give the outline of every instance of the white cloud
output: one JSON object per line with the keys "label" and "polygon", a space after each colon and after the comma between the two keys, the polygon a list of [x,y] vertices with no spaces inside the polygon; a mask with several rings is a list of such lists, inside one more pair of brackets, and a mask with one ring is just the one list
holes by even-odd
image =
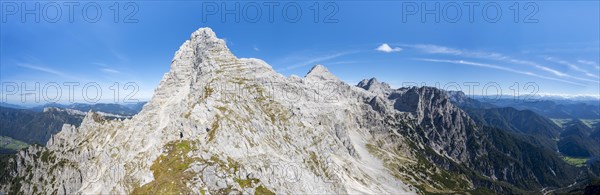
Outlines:
{"label": "white cloud", "polygon": [[257,51],[261,51],[260,50],[257,46],[253,46],[253,50]]}
{"label": "white cloud", "polygon": [[392,48],[386,43],[384,43],[375,49],[378,51],[385,52],[385,53],[398,52],[402,51],[402,48],[397,47],[393,48]]}

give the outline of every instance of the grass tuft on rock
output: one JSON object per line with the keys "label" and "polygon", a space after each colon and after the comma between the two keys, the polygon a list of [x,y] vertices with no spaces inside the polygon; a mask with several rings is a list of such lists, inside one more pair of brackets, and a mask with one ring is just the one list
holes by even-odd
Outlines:
{"label": "grass tuft on rock", "polygon": [[271,191],[267,188],[262,185],[258,186],[255,190],[255,193],[253,194],[258,195],[275,195],[275,193]]}
{"label": "grass tuft on rock", "polygon": [[188,140],[180,140],[176,141],[171,141],[165,145],[166,153],[159,156],[154,162],[150,168],[153,172],[154,177],[153,181],[135,189],[130,194],[191,194],[192,192],[187,186],[185,182],[190,181],[193,177],[193,173],[186,171],[191,163],[195,161],[195,159],[188,157],[187,153],[193,149],[193,143]]}

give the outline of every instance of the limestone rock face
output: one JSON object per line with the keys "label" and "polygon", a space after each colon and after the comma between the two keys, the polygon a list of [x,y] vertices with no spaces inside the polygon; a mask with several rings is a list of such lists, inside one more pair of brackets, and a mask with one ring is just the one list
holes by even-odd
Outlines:
{"label": "limestone rock face", "polygon": [[304,78],[283,76],[275,72],[264,61],[256,59],[238,59],[228,49],[223,40],[217,38],[210,28],[200,28],[176,52],[169,72],[164,75],[152,98],[139,114],[130,119],[120,120],[108,120],[92,112],[87,114],[79,128],[66,124],[62,130],[52,138],[44,148],[32,146],[27,150],[21,151],[13,162],[15,166],[12,176],[19,181],[3,185],[2,191],[21,191],[27,194],[41,192],[64,194],[80,193],[91,194],[162,192],[166,188],[179,192],[200,193],[213,193],[234,192],[249,193],[269,191],[288,194],[307,193],[416,193],[415,188],[395,178],[374,155],[370,154],[367,146],[373,139],[369,129],[368,121],[359,121],[365,109],[363,101],[371,96],[362,89],[341,82],[323,66],[315,66]]}
{"label": "limestone rock face", "polygon": [[238,58],[231,53],[224,42],[210,28],[201,28],[192,34],[175,54],[168,73],[164,75],[151,100],[146,104],[141,112],[130,119],[110,120],[89,111],[80,126],[65,125],[61,131],[50,139],[46,147],[32,146],[10,161],[6,172],[13,180],[2,182],[1,191],[6,192],[77,194],[160,194],[164,193],[203,194],[244,193],[313,194],[352,193],[383,194],[413,194],[423,190],[422,185],[433,191],[449,188],[449,184],[440,182],[439,178],[456,181],[461,189],[473,189],[473,184],[463,175],[450,178],[444,167],[453,163],[470,164],[472,158],[483,154],[481,150],[468,150],[468,143],[477,143],[479,130],[467,115],[449,101],[446,92],[431,87],[393,89],[388,85],[373,79],[361,81],[356,87],[343,82],[321,65],[314,66],[305,77],[292,76],[286,77],[276,72],[262,60],[249,58]]}
{"label": "limestone rock face", "polygon": [[392,90],[388,83],[384,83],[386,82],[382,83],[380,82],[375,78],[368,79],[370,80],[365,79],[358,83],[357,86],[362,88],[368,91],[381,94],[385,94],[391,92]]}

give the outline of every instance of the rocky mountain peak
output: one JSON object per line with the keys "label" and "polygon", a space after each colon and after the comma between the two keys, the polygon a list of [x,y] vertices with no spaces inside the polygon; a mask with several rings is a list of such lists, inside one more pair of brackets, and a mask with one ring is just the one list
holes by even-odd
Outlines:
{"label": "rocky mountain peak", "polygon": [[215,32],[210,28],[208,27],[202,27],[204,28],[200,28],[191,34],[190,38],[193,40],[199,39],[202,42],[219,42],[224,44],[221,39],[218,39]]}
{"label": "rocky mountain peak", "polygon": [[[206,65],[214,65],[217,63],[209,63],[213,60],[216,60],[224,58],[236,58],[229,50],[224,40],[218,38],[211,28],[200,28],[191,34],[190,39],[184,42],[176,53],[172,61],[170,72],[187,71],[206,69],[211,69]],[[204,67],[199,66],[204,64]]]}
{"label": "rocky mountain peak", "polygon": [[170,66],[170,71],[163,76],[159,85],[155,90],[153,98],[149,101],[147,106],[140,113],[144,113],[162,106],[163,108],[165,102],[179,102],[191,95],[190,92],[202,92],[205,84],[203,81],[215,76],[219,70],[223,71],[223,66],[244,66],[244,63],[238,63],[238,59],[231,53],[223,39],[219,39],[213,31],[209,28],[200,28],[191,34],[190,39],[184,42],[174,56]]}
{"label": "rocky mountain peak", "polygon": [[372,83],[373,84],[374,82],[378,82],[376,78],[372,77],[374,78],[368,79],[364,79],[360,81],[357,85],[357,86],[362,88],[366,90],[368,90],[368,89]]}
{"label": "rocky mountain peak", "polygon": [[447,94],[451,101],[454,102],[461,103],[467,101],[468,98],[464,92],[460,91],[447,91]]}
{"label": "rocky mountain peak", "polygon": [[380,94],[387,94],[391,91],[391,87],[387,83],[383,82],[379,82],[376,78],[372,78],[370,79],[365,79],[358,83],[357,86],[358,87],[362,88],[368,91]]}
{"label": "rocky mountain peak", "polygon": [[322,80],[338,80],[338,78],[329,72],[329,71],[325,66],[318,64],[320,65],[316,65],[309,71],[305,77],[308,78],[316,78]]}

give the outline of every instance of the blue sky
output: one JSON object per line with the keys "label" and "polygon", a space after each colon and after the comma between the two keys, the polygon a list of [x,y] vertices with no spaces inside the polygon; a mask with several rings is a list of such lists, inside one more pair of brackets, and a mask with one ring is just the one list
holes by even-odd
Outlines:
{"label": "blue sky", "polygon": [[[315,64],[322,64],[344,81],[354,84],[365,78],[375,77],[396,87],[417,83],[454,90],[459,89],[472,94],[524,94],[599,95],[600,6],[598,1],[558,1],[529,3],[520,1],[482,2],[469,8],[469,2],[451,1],[428,1],[423,3],[408,1],[354,1],[329,3],[325,1],[278,2],[272,1],[228,1],[223,3],[211,1],[149,1],[132,3],[111,1],[93,2],[81,2],[73,8],[72,22],[68,14],[70,2],[38,2],[40,21],[36,23],[34,14],[25,14],[25,22],[21,10],[35,8],[36,2],[30,1],[26,3],[3,1],[0,25],[0,79],[2,83],[2,100],[12,103],[37,104],[52,101],[88,101],[112,102],[118,96],[118,102],[149,99],[163,74],[167,72],[174,53],[193,31],[201,27],[210,27],[225,41],[236,56],[263,59],[284,76],[294,74],[302,76]],[[78,83],[71,95],[67,92],[73,83]],[[54,92],[58,85],[62,93],[59,97]],[[95,9],[101,10],[102,15],[96,19]],[[89,89],[84,98],[82,88]],[[237,11],[223,11],[235,9],[236,4],[240,6]],[[298,8],[303,13],[296,18]],[[55,14],[58,6],[62,14]]]}

